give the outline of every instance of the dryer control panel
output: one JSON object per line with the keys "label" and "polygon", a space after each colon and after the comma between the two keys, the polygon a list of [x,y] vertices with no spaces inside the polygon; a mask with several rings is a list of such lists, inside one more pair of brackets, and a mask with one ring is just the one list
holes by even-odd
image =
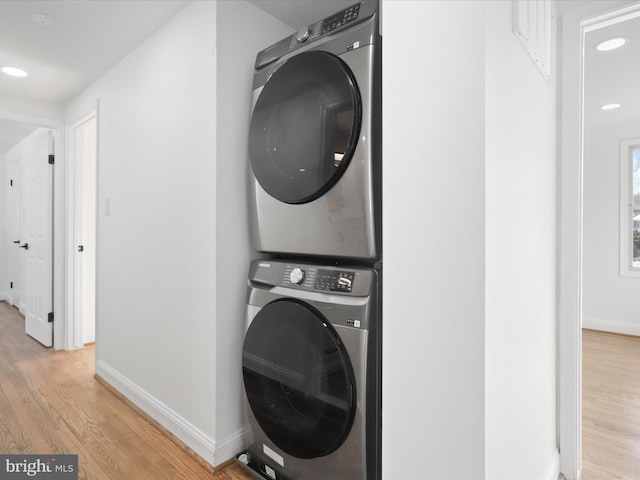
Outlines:
{"label": "dryer control panel", "polygon": [[327,18],[322,21],[322,26],[321,33],[329,32],[346,24],[355,21],[358,17],[360,8],[360,4],[356,4],[352,6]]}
{"label": "dryer control panel", "polygon": [[367,269],[336,266],[320,266],[308,264],[291,263],[278,260],[253,260],[249,274],[249,281],[253,284],[275,287],[283,287],[309,291],[345,294],[356,296],[365,296],[369,294],[376,277],[373,270]]}
{"label": "dryer control panel", "polygon": [[[255,66],[256,71],[272,63],[291,52],[329,36],[345,30],[374,16],[378,10],[378,0],[363,0],[310,25],[304,26],[295,33],[259,52],[256,59]],[[361,45],[370,43],[371,39],[359,39]]]}

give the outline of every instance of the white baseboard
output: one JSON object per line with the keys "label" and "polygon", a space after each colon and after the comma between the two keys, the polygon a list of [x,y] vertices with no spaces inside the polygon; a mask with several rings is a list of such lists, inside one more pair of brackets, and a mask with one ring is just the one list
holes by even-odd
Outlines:
{"label": "white baseboard", "polygon": [[602,331],[629,335],[640,336],[640,324],[622,322],[585,316],[584,315],[582,324],[583,328]]}
{"label": "white baseboard", "polygon": [[[244,431],[240,431],[221,441],[217,442],[183,417],[99,359],[96,363],[96,374],[118,391],[139,408],[165,428],[207,462],[213,466],[219,465],[230,459],[244,448]],[[212,416],[215,411],[212,407]]]}
{"label": "white baseboard", "polygon": [[217,466],[225,462],[244,450],[246,448],[245,441],[245,431],[243,429],[219,442],[216,442],[214,456],[214,466]]}

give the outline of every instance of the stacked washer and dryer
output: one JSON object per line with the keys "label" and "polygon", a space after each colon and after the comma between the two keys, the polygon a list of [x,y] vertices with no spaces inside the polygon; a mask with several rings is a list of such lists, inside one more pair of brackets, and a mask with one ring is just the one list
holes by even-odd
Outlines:
{"label": "stacked washer and dryer", "polygon": [[381,64],[378,1],[364,0],[305,28],[258,53],[256,60],[249,143],[250,170],[249,197],[252,247],[262,258],[252,262],[249,273],[246,328],[242,357],[245,400],[247,449],[243,458],[254,475],[275,480],[376,480],[380,478],[381,416]]}

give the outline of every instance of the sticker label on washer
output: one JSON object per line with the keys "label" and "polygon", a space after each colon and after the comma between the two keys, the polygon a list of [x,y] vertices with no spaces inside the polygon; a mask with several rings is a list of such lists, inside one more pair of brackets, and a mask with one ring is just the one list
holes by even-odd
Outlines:
{"label": "sticker label on washer", "polygon": [[281,466],[284,467],[284,458],[265,444],[263,444],[263,450],[265,454],[266,455],[276,462]]}
{"label": "sticker label on washer", "polygon": [[270,478],[275,479],[277,479],[275,470],[267,465],[265,465],[265,472]]}
{"label": "sticker label on washer", "polygon": [[348,325],[356,328],[360,328],[361,324],[360,320],[348,319],[347,322]]}
{"label": "sticker label on washer", "polygon": [[346,50],[349,51],[359,48],[359,41],[357,41],[352,44],[347,46]]}

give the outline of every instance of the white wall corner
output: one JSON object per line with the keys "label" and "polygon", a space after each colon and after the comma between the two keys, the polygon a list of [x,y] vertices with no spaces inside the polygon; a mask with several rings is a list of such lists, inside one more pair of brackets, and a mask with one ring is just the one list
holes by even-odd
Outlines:
{"label": "white wall corner", "polygon": [[589,316],[583,316],[583,328],[588,329],[614,333],[627,335],[640,336],[640,324],[634,323],[630,323],[593,317]]}
{"label": "white wall corner", "polygon": [[[96,374],[175,436],[208,463],[215,466],[217,458],[223,458],[218,449],[225,451],[235,445],[235,437],[227,439],[217,445],[215,441],[201,430],[147,392],[99,359],[96,363]],[[224,461],[232,457],[233,453],[223,459]],[[243,431],[240,441],[244,442]]]}
{"label": "white wall corner", "polygon": [[550,466],[549,473],[545,478],[548,480],[560,480],[560,456],[559,451],[560,450],[556,449],[553,455],[552,461],[552,465]]}
{"label": "white wall corner", "polygon": [[215,442],[214,451],[214,466],[218,466],[225,462],[244,450],[246,445],[245,442],[245,430],[241,429],[228,437],[218,442]]}

